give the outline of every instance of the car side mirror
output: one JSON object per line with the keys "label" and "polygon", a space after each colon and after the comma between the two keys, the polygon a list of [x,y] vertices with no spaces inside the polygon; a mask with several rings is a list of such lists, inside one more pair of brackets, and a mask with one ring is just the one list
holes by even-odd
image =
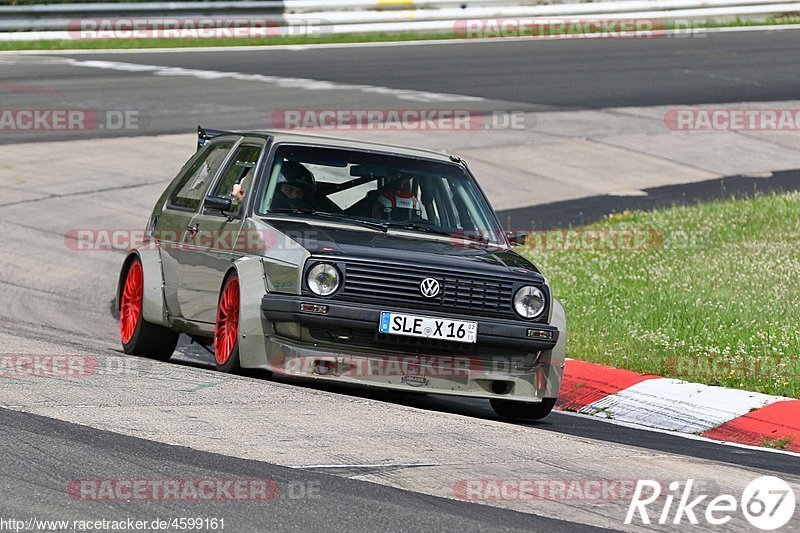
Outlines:
{"label": "car side mirror", "polygon": [[204,206],[207,209],[211,209],[218,210],[224,214],[230,211],[232,206],[232,200],[229,198],[214,196],[208,195],[210,196],[206,196]]}
{"label": "car side mirror", "polygon": [[527,235],[525,232],[519,231],[510,231],[506,232],[506,236],[511,246],[521,246],[525,244]]}

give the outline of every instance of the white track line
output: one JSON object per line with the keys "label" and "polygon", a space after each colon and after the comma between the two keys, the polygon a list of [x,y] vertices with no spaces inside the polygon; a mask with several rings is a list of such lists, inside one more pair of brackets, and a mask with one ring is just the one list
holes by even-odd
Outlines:
{"label": "white track line", "polygon": [[287,465],[288,468],[299,469],[336,469],[359,468],[400,468],[423,467],[456,466],[461,463],[391,463],[381,464],[377,464],[326,464],[304,465]]}
{"label": "white track line", "polygon": [[113,61],[93,60],[82,60],[65,58],[62,62],[76,67],[93,68],[126,72],[149,73],[156,76],[183,76],[206,80],[229,79],[242,81],[272,84],[282,88],[299,89],[313,91],[359,91],[365,93],[393,96],[401,100],[420,102],[472,102],[485,101],[482,97],[401,89],[360,84],[347,84],[320,80],[233,72],[152,65]]}

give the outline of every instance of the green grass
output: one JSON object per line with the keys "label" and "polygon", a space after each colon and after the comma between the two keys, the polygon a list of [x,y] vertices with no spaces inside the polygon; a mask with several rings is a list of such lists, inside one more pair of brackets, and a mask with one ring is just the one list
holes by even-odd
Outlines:
{"label": "green grass", "polygon": [[[96,39],[82,40],[76,39],[21,41],[0,41],[0,51],[27,50],[117,49],[166,48],[248,46],[292,45],[363,42],[379,42],[421,40],[452,39],[464,38],[460,34],[452,32],[412,33],[346,34],[309,36],[215,39],[211,38],[199,39],[167,39],[163,38],[143,39]],[[772,17],[762,20],[740,19],[726,22],[700,21],[694,22],[695,27],[701,28],[800,24],[800,16],[788,16],[786,17]],[[675,25],[668,22],[664,25],[664,29],[674,29]],[[679,25],[679,29],[685,29],[685,25]]]}
{"label": "green grass", "polygon": [[763,440],[761,445],[765,447],[784,450],[791,444],[794,439],[790,436],[779,439],[774,439],[768,437]]}
{"label": "green grass", "polygon": [[568,356],[637,371],[705,383],[800,398],[800,191],[643,212],[624,212],[579,230],[649,232],[661,236],[638,250],[616,251],[559,246],[543,247],[541,238],[522,251],[547,274],[566,311],[568,322]]}
{"label": "green grass", "polygon": [[60,50],[83,49],[125,49],[215,47],[246,46],[265,46],[365,42],[376,42],[441,39],[455,37],[439,34],[428,34],[411,33],[407,34],[342,34],[322,36],[242,38],[233,38],[217,39],[213,38],[179,39],[156,38],[152,39],[102,39],[80,40],[76,39],[27,41],[0,41],[0,50]]}

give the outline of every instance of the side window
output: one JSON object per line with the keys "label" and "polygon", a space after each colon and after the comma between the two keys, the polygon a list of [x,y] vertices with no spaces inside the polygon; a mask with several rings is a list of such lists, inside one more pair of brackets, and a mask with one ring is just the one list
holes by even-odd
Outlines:
{"label": "side window", "polygon": [[237,213],[241,208],[246,192],[247,185],[251,182],[252,173],[260,155],[262,150],[261,146],[251,145],[242,145],[236,151],[228,166],[215,186],[211,195],[221,197],[230,197],[233,201],[231,209],[232,213]]}
{"label": "side window", "polygon": [[210,181],[222,164],[232,146],[232,142],[221,142],[210,146],[204,154],[188,169],[171,194],[168,201],[168,207],[194,211],[198,208],[203,198],[206,189]]}

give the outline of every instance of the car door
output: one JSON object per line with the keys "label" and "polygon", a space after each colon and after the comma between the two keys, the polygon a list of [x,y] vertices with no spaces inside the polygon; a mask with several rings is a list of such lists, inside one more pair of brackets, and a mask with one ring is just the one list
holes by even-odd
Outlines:
{"label": "car door", "polygon": [[[203,331],[211,332],[215,323],[218,299],[224,276],[234,261],[242,254],[236,251],[236,245],[243,225],[246,201],[252,186],[256,165],[264,151],[265,143],[263,139],[244,138],[233,150],[233,155],[227,159],[224,169],[207,194],[207,198],[220,198],[232,201],[229,209],[211,208],[205,200],[201,209],[191,220],[192,232],[186,236],[184,247],[193,249],[193,260],[181,262],[179,266],[179,275],[186,292],[181,304],[184,318],[198,325]],[[241,201],[233,196],[234,187],[237,183],[244,191],[245,198]]]}
{"label": "car door", "polygon": [[210,142],[184,170],[183,174],[169,195],[154,227],[160,245],[164,283],[165,299],[170,316],[181,318],[184,314],[185,294],[179,278],[179,265],[193,261],[193,250],[185,248],[184,243],[190,232],[191,222],[198,212],[205,194],[233,146],[236,139]]}

